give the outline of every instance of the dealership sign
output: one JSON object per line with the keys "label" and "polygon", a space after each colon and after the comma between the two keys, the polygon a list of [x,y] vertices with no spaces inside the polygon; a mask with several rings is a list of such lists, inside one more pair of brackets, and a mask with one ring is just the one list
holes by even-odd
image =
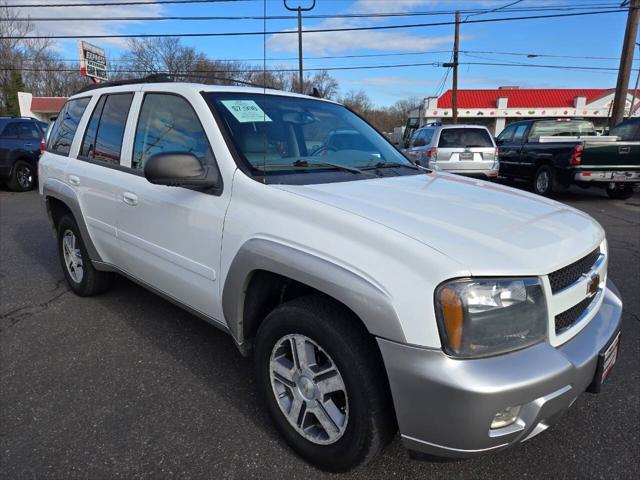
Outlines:
{"label": "dealership sign", "polygon": [[107,63],[104,49],[98,47],[83,41],[79,41],[78,46],[80,62],[80,67],[81,75],[91,78],[96,83],[107,80]]}

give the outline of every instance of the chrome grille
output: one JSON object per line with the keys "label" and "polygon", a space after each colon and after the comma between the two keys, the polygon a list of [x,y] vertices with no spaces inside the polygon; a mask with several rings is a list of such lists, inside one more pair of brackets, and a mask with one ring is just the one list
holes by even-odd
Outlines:
{"label": "chrome grille", "polygon": [[600,255],[600,249],[596,247],[596,249],[584,257],[569,265],[549,274],[549,280],[552,292],[554,294],[559,291],[577,281],[582,275],[590,270],[598,259]]}
{"label": "chrome grille", "polygon": [[555,316],[555,330],[556,334],[559,334],[566,330],[576,323],[595,298],[596,297],[587,297],[576,305]]}

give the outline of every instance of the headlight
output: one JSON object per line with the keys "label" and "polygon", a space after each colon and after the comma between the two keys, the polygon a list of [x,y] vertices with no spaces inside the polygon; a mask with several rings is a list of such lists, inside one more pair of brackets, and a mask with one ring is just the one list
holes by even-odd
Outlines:
{"label": "headlight", "polygon": [[515,350],[540,342],[546,338],[548,318],[542,285],[538,278],[518,278],[478,279],[469,278],[449,281],[442,284],[436,289],[435,296],[436,313],[444,350],[451,355],[461,357],[472,357],[493,355]]}

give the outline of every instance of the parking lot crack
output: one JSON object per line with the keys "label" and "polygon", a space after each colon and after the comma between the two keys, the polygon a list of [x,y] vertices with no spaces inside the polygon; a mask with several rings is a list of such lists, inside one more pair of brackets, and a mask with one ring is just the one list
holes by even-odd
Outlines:
{"label": "parking lot crack", "polygon": [[32,316],[47,310],[53,304],[70,291],[65,285],[67,280],[63,279],[56,282],[55,287],[50,292],[55,294],[55,295],[40,303],[17,308],[6,313],[0,315],[0,320],[4,324],[6,321],[6,325],[0,326],[0,332],[4,331],[7,326],[10,327],[15,325],[21,321]]}

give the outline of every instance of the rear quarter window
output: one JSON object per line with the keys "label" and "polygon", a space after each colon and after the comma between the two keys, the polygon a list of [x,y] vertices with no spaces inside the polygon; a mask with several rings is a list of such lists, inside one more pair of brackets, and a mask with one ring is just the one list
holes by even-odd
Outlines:
{"label": "rear quarter window", "polygon": [[487,130],[480,128],[446,128],[441,131],[438,147],[445,148],[461,148],[484,147],[488,147],[490,148],[494,146],[493,141]]}
{"label": "rear quarter window", "polygon": [[46,150],[61,155],[68,156],[72,142],[80,120],[90,100],[90,96],[67,101],[55,122],[52,128]]}

